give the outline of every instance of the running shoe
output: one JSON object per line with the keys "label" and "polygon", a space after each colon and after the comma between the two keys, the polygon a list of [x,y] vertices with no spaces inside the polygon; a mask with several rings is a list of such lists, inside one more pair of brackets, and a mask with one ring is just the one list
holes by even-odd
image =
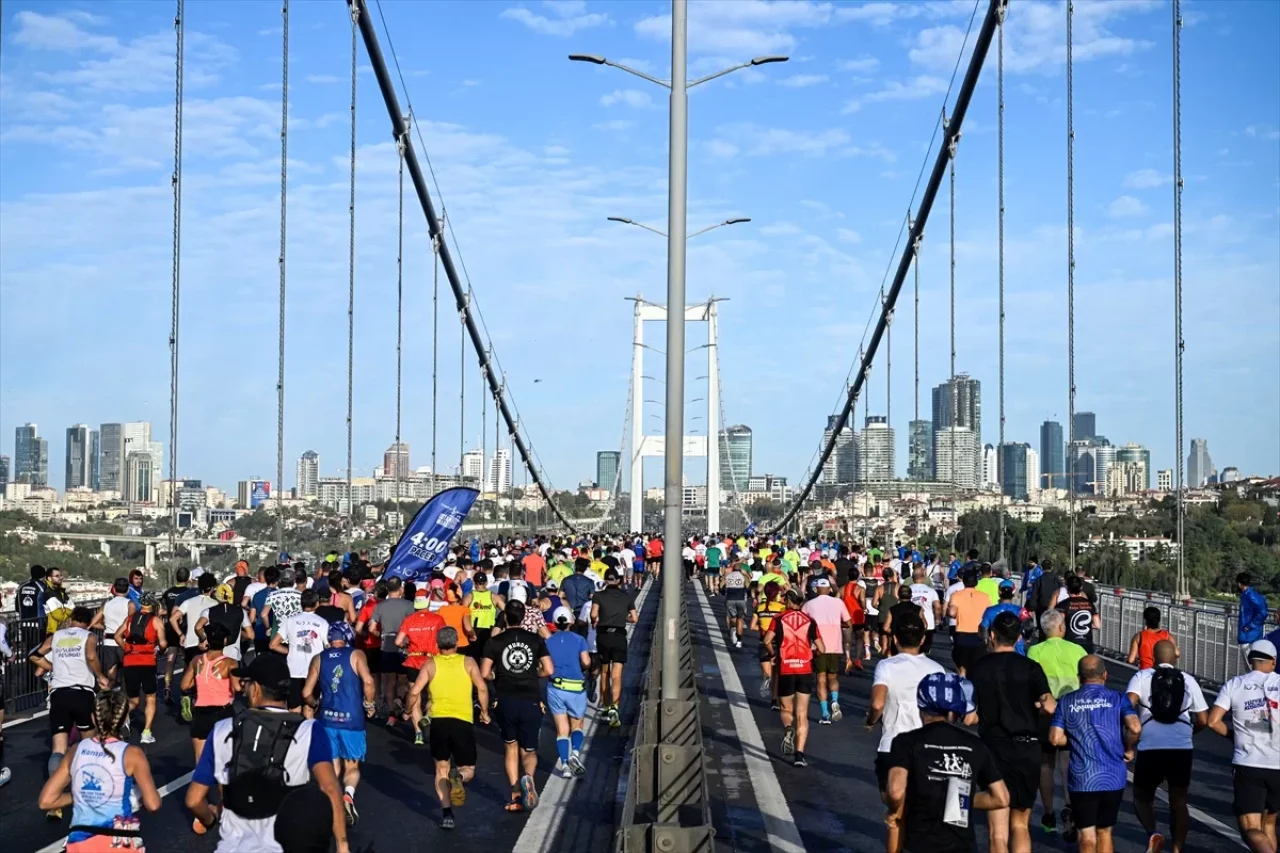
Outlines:
{"label": "running shoe", "polygon": [[1076,827],[1074,823],[1072,810],[1070,806],[1065,806],[1061,813],[1061,831],[1063,839],[1069,843],[1075,843],[1078,835]]}
{"label": "running shoe", "polygon": [[735,648],[740,649],[744,646],[743,645],[740,639],[739,640],[735,640]]}
{"label": "running shoe", "polygon": [[46,820],[53,822],[61,821],[63,818],[63,809],[58,808],[45,811]]}
{"label": "running shoe", "polygon": [[150,729],[144,729],[141,736],[141,744],[153,744],[157,741]]}
{"label": "running shoe", "polygon": [[184,721],[190,723],[192,719],[192,700],[190,696],[183,696],[181,700],[181,716]]}
{"label": "running shoe", "polygon": [[843,717],[842,711],[838,702],[833,702],[831,705],[831,722],[839,722]]}
{"label": "running shoe", "polygon": [[209,829],[197,818],[194,818],[192,822],[192,830],[195,835],[205,835]]}
{"label": "running shoe", "polygon": [[358,813],[354,805],[353,797],[348,793],[343,793],[343,802],[346,822],[348,826],[352,826],[358,821],[359,817]]}
{"label": "running shoe", "polygon": [[414,746],[422,746],[426,743],[423,735],[421,732],[416,732],[414,738]]}
{"label": "running shoe", "polygon": [[1163,850],[1165,838],[1162,833],[1156,832],[1150,835],[1147,849],[1147,853],[1159,853]]}
{"label": "running shoe", "polygon": [[832,718],[829,716],[821,716],[819,720],[819,725],[828,725],[828,726],[832,724]]}
{"label": "running shoe", "polygon": [[431,723],[431,717],[425,713],[418,723],[418,729],[424,733],[429,730]]}
{"label": "running shoe", "polygon": [[398,722],[397,716],[394,714],[389,714],[386,720],[386,726],[390,728],[395,726]]}
{"label": "running shoe", "polygon": [[569,758],[568,765],[574,776],[580,777],[585,775],[586,768],[579,751],[574,751]]}
{"label": "running shoe", "polygon": [[793,759],[793,766],[798,767],[806,767],[807,763],[804,754],[800,752],[796,752]]}
{"label": "running shoe", "polygon": [[761,698],[766,699],[770,698],[771,694],[771,684],[769,679],[763,679],[759,689],[759,694]]}
{"label": "running shoe", "polygon": [[450,773],[450,799],[452,806],[459,807],[465,804],[466,798],[466,791],[460,774],[455,766]]}
{"label": "running shoe", "polygon": [[535,780],[530,775],[525,775],[520,778],[521,798],[521,804],[525,811],[532,811],[538,805],[538,793],[536,787]]}
{"label": "running shoe", "polygon": [[610,707],[609,712],[608,721],[610,728],[619,728],[621,725],[620,716],[616,705]]}
{"label": "running shoe", "polygon": [[0,767],[0,786],[3,786],[9,782],[11,778],[11,770],[6,767]]}
{"label": "running shoe", "polygon": [[1047,834],[1053,835],[1057,833],[1057,824],[1055,815],[1050,811],[1043,814],[1040,824],[1041,831]]}
{"label": "running shoe", "polygon": [[781,706],[779,702],[773,701],[771,704],[771,710],[775,712],[781,711]]}
{"label": "running shoe", "polygon": [[445,830],[453,830],[455,827],[455,817],[451,814],[442,815],[440,827]]}
{"label": "running shoe", "polygon": [[793,727],[787,727],[785,731],[782,743],[782,751],[783,755],[790,755],[794,753],[795,749],[795,732]]}
{"label": "running shoe", "polygon": [[554,773],[566,779],[570,779],[574,778],[574,773],[567,763],[557,760],[554,769]]}

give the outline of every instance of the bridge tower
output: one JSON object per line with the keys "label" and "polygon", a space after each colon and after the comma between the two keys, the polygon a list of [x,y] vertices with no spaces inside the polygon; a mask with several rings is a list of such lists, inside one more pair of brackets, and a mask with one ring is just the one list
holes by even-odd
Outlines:
{"label": "bridge tower", "polygon": [[[719,361],[716,351],[718,345],[717,300],[713,299],[705,303],[689,306],[684,309],[683,322],[707,322],[709,343],[704,347],[708,353],[706,407],[706,436],[684,435],[682,452],[685,457],[705,457],[707,461],[707,531],[720,531],[720,463],[718,410],[719,392]],[[665,435],[644,435],[643,400],[644,355],[647,348],[644,342],[644,322],[649,321],[668,321],[668,306],[648,302],[639,297],[631,297],[635,307],[633,342],[631,477],[631,506],[630,529],[637,532],[643,529],[643,460],[647,457],[663,457],[665,453]]]}

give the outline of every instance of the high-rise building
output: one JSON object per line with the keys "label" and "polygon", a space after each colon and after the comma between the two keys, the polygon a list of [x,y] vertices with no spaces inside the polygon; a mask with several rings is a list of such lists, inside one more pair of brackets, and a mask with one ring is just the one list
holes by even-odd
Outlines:
{"label": "high-rise building", "polygon": [[1089,440],[1097,437],[1096,424],[1096,415],[1092,412],[1076,412],[1073,417],[1074,433],[1073,440],[1080,441]]}
{"label": "high-rise building", "polygon": [[1157,473],[1157,490],[1166,492],[1173,490],[1173,473],[1172,469],[1160,469]]}
{"label": "high-rise building", "polygon": [[1187,487],[1196,488],[1206,485],[1216,473],[1210,457],[1205,439],[1196,438],[1191,440],[1190,451],[1187,462]]}
{"label": "high-rise building", "polygon": [[863,432],[857,438],[858,482],[863,484],[871,482],[886,482],[894,479],[895,445],[894,431],[888,424],[886,416],[867,416]]}
{"label": "high-rise building", "polygon": [[412,470],[410,466],[410,447],[405,441],[391,444],[384,453],[383,473],[385,477],[402,479],[408,476]]}
{"label": "high-rise building", "polygon": [[[857,433],[846,426],[835,439],[833,451],[823,469],[822,479],[830,485],[846,485],[854,482],[858,471],[857,444]],[[823,436],[823,448],[836,432],[834,431],[840,417],[831,414],[828,418],[828,425]]]}
{"label": "high-rise building", "polygon": [[1241,477],[1238,467],[1228,466],[1222,470],[1218,479],[1219,483],[1227,483],[1239,481]]}
{"label": "high-rise building", "polygon": [[1031,476],[1038,473],[1030,470],[1032,461],[1029,457],[1035,453],[1027,443],[1009,442],[1000,446],[999,451],[998,478],[1002,493],[1017,500],[1028,500],[1033,481]]}
{"label": "high-rise building", "polygon": [[491,459],[484,491],[489,492],[504,493],[510,490],[512,481],[512,462],[509,448],[499,448]]}
{"label": "high-rise building", "polygon": [[751,429],[747,425],[728,425],[719,435],[719,446],[720,481],[724,488],[736,492],[746,492],[751,474],[753,449],[753,437]]}
{"label": "high-rise building", "polygon": [[131,422],[121,424],[122,450],[122,458],[126,463],[130,452],[148,452],[152,457],[152,467],[153,475],[158,477],[163,470],[163,443],[152,440],[151,424],[147,422]]}
{"label": "high-rise building", "polygon": [[1119,466],[1141,465],[1140,479],[1141,485],[1132,491],[1148,491],[1151,487],[1151,474],[1150,451],[1141,445],[1134,443],[1128,443],[1122,447],[1116,448],[1115,455],[1115,464]]}
{"label": "high-rise building", "polygon": [[319,496],[319,454],[312,450],[307,450],[299,457],[296,468],[297,497],[302,498]]}
{"label": "high-rise building", "polygon": [[123,492],[123,464],[124,460],[123,443],[123,425],[119,423],[103,423],[100,428],[99,471],[99,488],[104,491]]}
{"label": "high-rise building", "polygon": [[99,491],[100,483],[100,434],[98,430],[90,430],[89,437],[89,465],[90,469],[89,480],[89,487],[95,491]]}
{"label": "high-rise building", "polygon": [[1037,484],[1042,487],[1066,489],[1068,485],[1065,464],[1063,429],[1061,424],[1055,421],[1045,420],[1040,427],[1040,448],[1039,453],[1044,481]]}
{"label": "high-rise building", "polygon": [[1027,448],[1026,457],[1026,477],[1028,493],[1028,497],[1033,497],[1039,494],[1041,478],[1039,455],[1034,449]]}
{"label": "high-rise building", "polygon": [[28,483],[34,487],[48,486],[48,449],[47,440],[39,437],[37,424],[29,423],[15,428],[14,482]]}
{"label": "high-rise building", "polygon": [[981,486],[985,488],[999,486],[1001,479],[1000,475],[1001,465],[1001,460],[996,448],[990,443],[983,446],[982,457],[982,471]]}
{"label": "high-rise building", "polygon": [[928,420],[911,420],[909,424],[909,453],[907,477],[912,480],[925,481],[933,480],[933,422]]}
{"label": "high-rise building", "polygon": [[89,428],[84,424],[78,424],[67,428],[66,435],[64,489],[91,487]]}
{"label": "high-rise building", "polygon": [[0,493],[2,493],[4,486],[9,482],[10,468],[10,457],[4,455],[0,455]]}
{"label": "high-rise building", "polygon": [[133,450],[125,458],[123,499],[130,502],[151,503],[154,498],[154,492],[156,469],[154,465],[154,458],[149,450]]}
{"label": "high-rise building", "polygon": [[475,481],[479,486],[485,474],[485,461],[483,451],[478,449],[465,451],[461,460],[461,477]]}
{"label": "high-rise building", "polygon": [[[934,388],[932,392],[932,421],[934,425],[935,436],[943,430],[953,425],[967,429],[972,433],[976,442],[972,464],[980,482],[983,468],[981,432],[981,383],[965,374],[956,374],[954,384],[950,379]],[[935,460],[937,444],[935,437]],[[942,480],[941,473],[936,478]]]}
{"label": "high-rise building", "polygon": [[1109,473],[1115,465],[1116,449],[1104,437],[1095,436],[1093,440],[1094,472],[1094,487],[1093,494],[1103,496],[1106,492],[1106,484]]}
{"label": "high-rise building", "polygon": [[934,437],[934,453],[936,476],[937,481],[954,483],[958,489],[977,489],[981,474],[979,469],[980,449],[977,436],[966,427],[947,427],[935,430]]}
{"label": "high-rise building", "polygon": [[597,455],[596,476],[595,485],[600,489],[612,492],[618,485],[621,456],[620,451],[598,451]]}

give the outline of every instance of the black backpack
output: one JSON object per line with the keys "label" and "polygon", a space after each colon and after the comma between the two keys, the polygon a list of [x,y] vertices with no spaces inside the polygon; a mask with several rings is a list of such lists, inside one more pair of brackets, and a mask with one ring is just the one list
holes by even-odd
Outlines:
{"label": "black backpack", "polygon": [[1185,680],[1182,672],[1172,666],[1160,666],[1155,668],[1151,678],[1149,708],[1153,719],[1158,723],[1170,724],[1178,722],[1182,713],[1186,690]]}
{"label": "black backpack", "polygon": [[146,645],[148,642],[146,635],[146,628],[153,616],[151,614],[143,612],[136,612],[130,619],[128,635],[128,640],[131,645]]}
{"label": "black backpack", "polygon": [[248,710],[235,718],[228,738],[232,741],[231,759],[228,765],[228,783],[222,787],[224,805],[241,818],[253,820],[276,816],[281,803],[292,787],[285,763],[289,748],[295,743],[297,731],[304,720],[302,716],[294,713],[254,710]]}

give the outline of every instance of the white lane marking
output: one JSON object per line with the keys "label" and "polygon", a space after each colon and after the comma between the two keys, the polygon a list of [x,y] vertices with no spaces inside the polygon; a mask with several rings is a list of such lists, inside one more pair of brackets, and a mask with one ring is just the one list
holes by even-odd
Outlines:
{"label": "white lane marking", "polygon": [[[193,772],[189,772],[158,789],[158,794],[162,799],[169,794],[186,787],[192,779]],[[39,849],[36,853],[62,853],[66,846],[68,836]]]}
{"label": "white lane marking", "polygon": [[706,624],[738,738],[743,747],[743,756],[771,847],[780,853],[804,853],[805,849],[782,791],[733,661],[729,653],[718,623],[700,584],[695,585],[703,617]]}
{"label": "white lane marking", "polygon": [[[564,818],[572,788],[576,781],[564,778],[552,772],[539,796],[538,805],[530,815],[513,849],[513,853],[546,853],[552,849],[557,840],[560,825]],[[593,736],[599,717],[598,705],[589,703],[585,722],[583,727],[584,741],[581,753],[584,762],[588,759]],[[653,583],[645,583],[635,602],[637,612],[641,611]],[[628,642],[634,630],[634,625],[626,625]]]}
{"label": "white lane marking", "polygon": [[14,726],[47,716],[50,712],[47,710],[41,710],[31,715],[10,721],[4,723],[0,728],[7,729]]}
{"label": "white lane marking", "polygon": [[[1227,825],[1216,818],[1193,806],[1187,805],[1190,817],[1203,823],[1209,828],[1229,841],[1247,849],[1247,845],[1240,838],[1236,829]],[[1157,788],[1155,792],[1157,798],[1166,804],[1169,804],[1169,796],[1163,788]],[[1132,771],[1127,771],[1128,783],[1132,783],[1134,778]]]}

